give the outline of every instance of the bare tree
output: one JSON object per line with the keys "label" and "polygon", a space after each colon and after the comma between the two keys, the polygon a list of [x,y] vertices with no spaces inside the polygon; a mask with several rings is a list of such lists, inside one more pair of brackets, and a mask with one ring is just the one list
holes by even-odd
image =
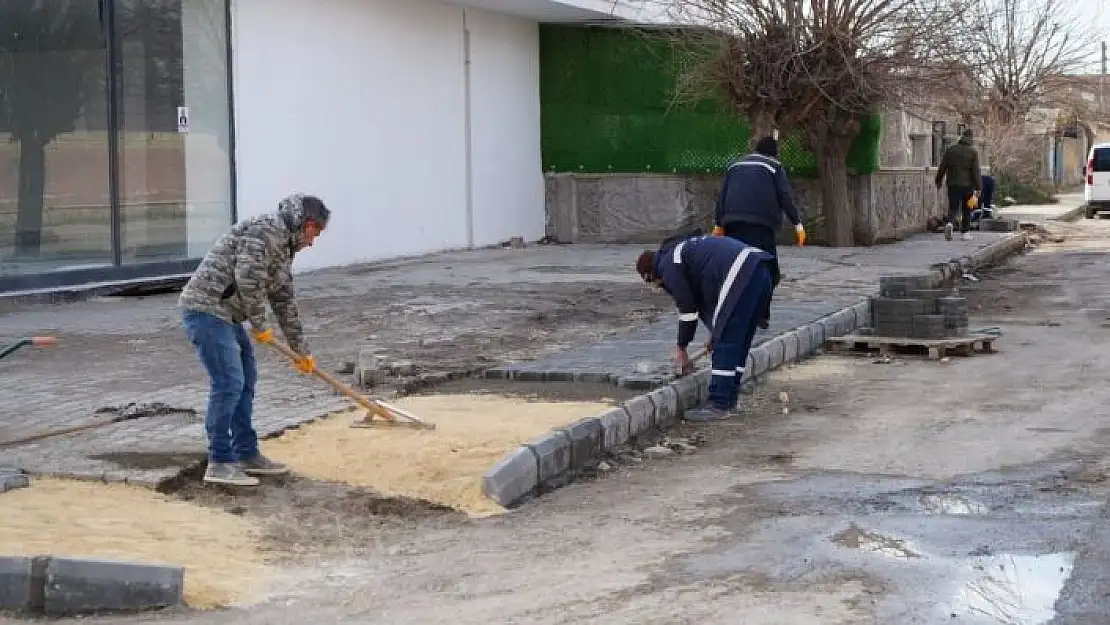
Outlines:
{"label": "bare tree", "polygon": [[1065,0],[976,0],[967,4],[963,28],[956,29],[954,35],[962,40],[967,53],[964,59],[966,75],[961,83],[967,90],[964,114],[990,120],[990,124],[1005,127],[1024,119],[1035,107],[1059,108],[1071,105],[1069,86],[1073,76],[1086,68],[1094,59],[1097,39],[1088,19],[1075,9],[1076,3]]}
{"label": "bare tree", "polygon": [[691,66],[682,87],[688,92],[711,88],[725,94],[737,113],[751,120],[754,138],[776,128],[784,132],[802,129],[818,159],[822,205],[830,245],[847,246],[854,244],[853,211],[849,196],[847,157],[863,117],[885,104],[921,100],[935,84],[945,83],[963,67],[949,60],[959,56],[954,39],[944,36],[945,27],[961,17],[962,7],[940,0],[657,0],[668,5],[665,11],[672,22],[703,27],[680,29],[672,44],[688,48],[708,61]]}

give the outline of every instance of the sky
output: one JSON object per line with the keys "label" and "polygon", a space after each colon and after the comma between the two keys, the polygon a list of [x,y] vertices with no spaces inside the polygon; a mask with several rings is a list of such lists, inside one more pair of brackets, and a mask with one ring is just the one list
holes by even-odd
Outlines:
{"label": "sky", "polygon": [[[1090,19],[1099,39],[1104,40],[1110,45],[1110,0],[1074,0],[1074,12]],[[1100,52],[1096,44],[1091,52],[1090,72],[1097,73],[1100,69]]]}

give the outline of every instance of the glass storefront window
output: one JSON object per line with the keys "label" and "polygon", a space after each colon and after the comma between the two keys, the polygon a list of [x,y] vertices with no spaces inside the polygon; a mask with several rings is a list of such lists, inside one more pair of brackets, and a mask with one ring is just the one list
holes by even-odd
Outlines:
{"label": "glass storefront window", "polygon": [[112,209],[110,191],[107,92],[107,42],[98,3],[76,0],[37,2],[25,0],[0,0],[0,127],[0,274],[30,274],[93,266],[113,265]]}
{"label": "glass storefront window", "polygon": [[101,267],[105,278],[126,268],[147,267],[156,276],[159,264],[178,268],[200,258],[233,221],[230,97],[228,75],[228,0],[0,0],[0,175],[0,291],[5,289],[5,279]]}

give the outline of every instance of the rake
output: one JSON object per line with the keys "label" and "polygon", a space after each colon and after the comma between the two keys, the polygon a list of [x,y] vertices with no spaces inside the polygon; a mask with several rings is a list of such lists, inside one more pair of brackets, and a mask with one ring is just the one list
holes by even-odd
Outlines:
{"label": "rake", "polygon": [[[436,426],[426,421],[409,412],[380,400],[371,399],[362,395],[334,376],[316,367],[314,374],[338,392],[347,397],[363,408],[367,410],[367,415],[361,420],[354,423],[351,427],[359,428],[404,427],[430,430],[434,430]],[[275,341],[271,341],[266,343],[294,363],[301,359],[300,355],[286,345]]]}

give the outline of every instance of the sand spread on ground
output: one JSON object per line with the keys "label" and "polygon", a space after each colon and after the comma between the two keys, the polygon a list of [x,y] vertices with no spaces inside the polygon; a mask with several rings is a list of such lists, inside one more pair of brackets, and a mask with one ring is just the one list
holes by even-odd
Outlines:
{"label": "sand spread on ground", "polygon": [[46,555],[185,566],[185,598],[188,605],[198,608],[213,608],[252,603],[264,589],[266,570],[259,550],[257,529],[249,520],[222,511],[173,500],[150,489],[116,484],[35,478],[29,488],[13,490],[0,496],[0,554],[32,556]]}
{"label": "sand spread on ground", "polygon": [[481,494],[481,476],[509,451],[553,429],[608,410],[612,404],[577,402],[536,402],[489,395],[440,395],[410,397],[391,403],[437,425],[434,431],[392,428],[362,429],[348,427],[366,413],[361,411],[338,414],[265,442],[264,451],[276,460],[288,463],[295,472],[310,477],[368,487],[386,495],[413,497],[452,507],[477,518],[502,513],[506,510]]}

